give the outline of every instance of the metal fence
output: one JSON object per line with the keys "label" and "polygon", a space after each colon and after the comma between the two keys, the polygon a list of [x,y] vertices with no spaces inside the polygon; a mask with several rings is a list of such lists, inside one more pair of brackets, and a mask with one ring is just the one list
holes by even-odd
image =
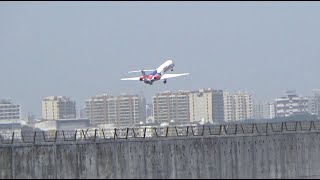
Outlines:
{"label": "metal fence", "polygon": [[96,129],[76,130],[71,130],[65,131],[61,130],[57,131],[23,131],[19,132],[15,131],[7,132],[0,132],[0,144],[36,143],[50,142],[87,141],[93,141],[91,142],[115,139],[147,138],[183,137],[190,136],[208,136],[231,135],[236,135],[257,134],[264,135],[287,132],[310,131],[320,131],[320,121],[300,121],[296,122],[292,122],[260,123],[236,124],[214,125],[192,126],[157,127],[133,128]]}

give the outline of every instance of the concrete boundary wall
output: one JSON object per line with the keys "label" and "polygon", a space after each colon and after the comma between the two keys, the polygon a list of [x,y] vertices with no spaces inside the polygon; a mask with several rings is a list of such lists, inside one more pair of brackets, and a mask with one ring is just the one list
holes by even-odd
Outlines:
{"label": "concrete boundary wall", "polygon": [[37,178],[51,179],[56,178],[60,179],[73,178],[144,178],[227,178],[320,178],[320,137],[319,132],[293,132],[289,133],[266,135],[241,135],[182,137],[114,140],[99,142],[72,142],[29,144],[20,144],[0,145],[0,178]]}

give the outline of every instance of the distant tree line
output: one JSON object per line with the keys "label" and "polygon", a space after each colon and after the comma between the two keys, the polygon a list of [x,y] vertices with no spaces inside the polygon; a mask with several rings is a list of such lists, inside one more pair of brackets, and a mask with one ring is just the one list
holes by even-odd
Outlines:
{"label": "distant tree line", "polygon": [[313,115],[307,112],[305,112],[303,113],[295,114],[291,116],[283,117],[276,117],[272,119],[258,119],[260,120],[254,119],[247,119],[239,121],[233,121],[230,123],[260,123],[275,122],[279,122],[296,121],[318,121],[320,120],[318,116],[317,115]]}
{"label": "distant tree line", "polygon": [[315,121],[320,120],[318,116],[317,115],[313,115],[309,113],[300,113],[302,114],[297,114],[292,116],[284,117],[277,117],[270,120],[275,121],[277,122],[278,121]]}

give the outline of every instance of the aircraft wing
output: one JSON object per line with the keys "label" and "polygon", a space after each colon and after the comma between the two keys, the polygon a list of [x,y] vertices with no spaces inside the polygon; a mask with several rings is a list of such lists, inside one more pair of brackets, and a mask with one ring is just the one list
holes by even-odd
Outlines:
{"label": "aircraft wing", "polygon": [[120,80],[140,80],[140,77],[133,77],[131,78],[123,78]]}
{"label": "aircraft wing", "polygon": [[161,76],[161,79],[165,79],[177,77],[191,74],[189,73],[184,73],[182,74],[165,74]]}

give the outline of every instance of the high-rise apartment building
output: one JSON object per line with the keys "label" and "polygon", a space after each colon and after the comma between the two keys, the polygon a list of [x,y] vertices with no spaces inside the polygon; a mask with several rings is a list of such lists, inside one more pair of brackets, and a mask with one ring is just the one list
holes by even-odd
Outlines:
{"label": "high-rise apartment building", "polygon": [[225,91],[223,95],[224,101],[224,117],[225,121],[237,120],[252,119],[253,119],[253,100],[252,95],[249,94],[243,91],[239,91],[239,92],[233,95],[229,92]]}
{"label": "high-rise apartment building", "polygon": [[151,104],[146,104],[146,117],[153,117],[153,105]]}
{"label": "high-rise apartment building", "polygon": [[275,118],[275,104],[273,103],[269,103],[269,110],[268,108],[269,114],[269,119],[271,119]]}
{"label": "high-rise apartment building", "polygon": [[318,116],[319,118],[320,116],[320,89],[315,89],[313,90],[313,94],[309,99],[309,111],[310,113]]}
{"label": "high-rise apartment building", "polygon": [[[110,122],[108,118],[108,110],[107,105],[108,105],[108,101],[107,100],[112,96],[106,95],[108,94],[104,94],[102,95],[98,95],[90,98],[85,101],[85,117],[89,118],[90,122],[90,124],[96,125],[99,124],[110,124]],[[114,104],[114,103],[109,102],[110,105],[108,107],[113,110],[115,114],[116,114],[116,107]],[[114,115],[113,114],[109,115],[109,116],[115,118],[116,115]]]}
{"label": "high-rise apartment building", "polygon": [[6,123],[4,124],[11,123],[20,123],[21,117],[21,112],[20,105],[14,104],[12,101],[8,100],[0,100],[0,123]]}
{"label": "high-rise apartment building", "polygon": [[303,97],[299,97],[294,90],[291,90],[286,92],[286,96],[276,99],[275,100],[275,109],[276,117],[286,117],[297,114],[301,113],[305,113],[308,112],[308,98]]}
{"label": "high-rise apartment building", "polygon": [[235,99],[234,99],[232,94],[230,92],[226,91],[223,92],[224,104],[224,120],[226,121],[235,120]]}
{"label": "high-rise apartment building", "polygon": [[264,102],[258,101],[260,102],[254,102],[254,106],[253,110],[254,114],[254,119],[256,120],[267,119],[271,119],[275,117],[274,103]]}
{"label": "high-rise apartment building", "polygon": [[210,88],[206,89],[201,89],[197,91],[194,91],[190,92],[189,97],[189,101],[190,121],[193,122],[202,122],[203,120],[203,123],[210,122],[223,122],[224,118],[224,113],[223,108],[224,110],[223,97],[223,91],[221,90],[213,90]]}
{"label": "high-rise apartment building", "polygon": [[253,99],[251,95],[246,93],[246,92],[241,91],[234,95],[236,106],[236,120],[251,119],[253,119]]}
{"label": "high-rise apartment building", "polygon": [[42,119],[45,120],[50,120],[65,119],[76,118],[76,103],[68,97],[62,96],[47,96],[49,97],[45,97],[42,101]]}
{"label": "high-rise apartment building", "polygon": [[156,94],[156,96],[153,96],[153,108],[154,120],[160,123],[169,123],[173,121],[173,122],[178,123],[189,123],[190,121],[189,108],[189,91],[183,91],[173,92],[167,91],[169,92],[164,92]]}
{"label": "high-rise apartment building", "polygon": [[267,113],[268,112],[267,109],[266,104],[263,102],[259,102],[261,101],[257,102],[255,100],[253,107],[254,119],[257,120],[266,119]]}
{"label": "high-rise apartment building", "polygon": [[86,107],[85,109],[86,117],[90,119],[90,123],[93,125],[104,124],[113,124],[117,127],[128,127],[133,126],[141,122],[145,122],[146,118],[146,114],[145,110],[146,104],[145,98],[137,95],[130,95],[112,96],[105,94],[101,95],[98,95],[87,100],[86,101]]}
{"label": "high-rise apartment building", "polygon": [[224,103],[223,90],[213,90],[213,114],[214,122],[223,122],[224,120]]}

